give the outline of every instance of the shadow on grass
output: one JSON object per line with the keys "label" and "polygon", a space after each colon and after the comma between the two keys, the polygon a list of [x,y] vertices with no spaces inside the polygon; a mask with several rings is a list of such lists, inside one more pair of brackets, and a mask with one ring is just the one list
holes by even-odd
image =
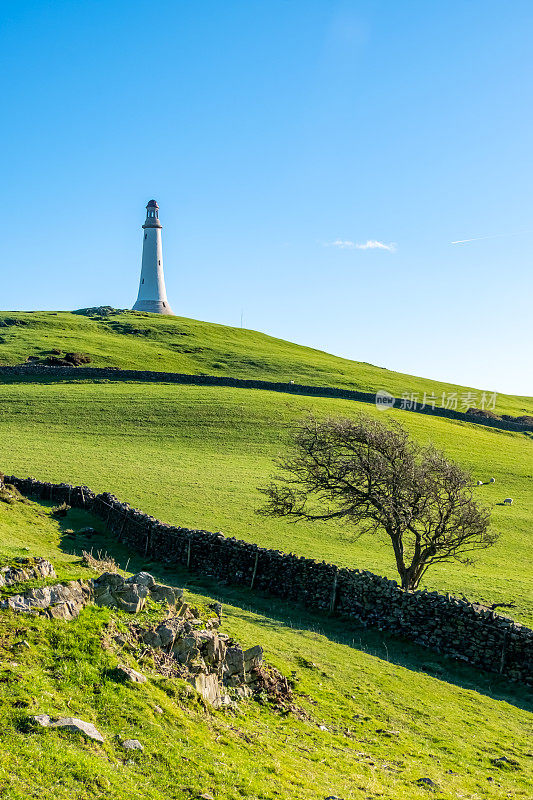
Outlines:
{"label": "shadow on grass", "polygon": [[[101,519],[80,510],[73,509],[59,524],[63,532],[61,546],[65,552],[81,556],[83,549],[112,557],[121,569],[133,572],[148,570],[160,582],[181,587],[191,592],[239,609],[241,618],[265,629],[284,627],[296,630],[305,630],[319,634],[334,642],[345,645],[400,667],[430,676],[465,689],[475,691],[496,700],[506,702],[524,710],[533,711],[533,692],[527,687],[516,684],[496,674],[478,670],[452,658],[440,655],[428,649],[374,628],[366,628],[352,620],[309,612],[301,605],[287,602],[266,594],[224,585],[211,578],[190,572],[179,564],[168,564],[152,559],[147,559],[115,541],[112,534],[106,531]],[[96,532],[90,535],[67,532],[93,526]]]}

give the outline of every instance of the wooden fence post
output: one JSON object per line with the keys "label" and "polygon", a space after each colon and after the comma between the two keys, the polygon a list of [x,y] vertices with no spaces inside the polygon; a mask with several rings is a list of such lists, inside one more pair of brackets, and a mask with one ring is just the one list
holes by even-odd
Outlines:
{"label": "wooden fence post", "polygon": [[255,581],[257,570],[259,554],[259,552],[257,552],[255,557],[255,561],[253,571],[252,577],[250,585],[250,589],[253,589]]}
{"label": "wooden fence post", "polygon": [[335,606],[337,594],[338,570],[339,569],[335,568],[333,583],[331,592],[330,603],[329,609],[330,613],[333,613]]}
{"label": "wooden fence post", "polygon": [[504,632],[502,647],[499,672],[501,674],[503,673],[504,663],[505,663],[506,647],[507,632]]}

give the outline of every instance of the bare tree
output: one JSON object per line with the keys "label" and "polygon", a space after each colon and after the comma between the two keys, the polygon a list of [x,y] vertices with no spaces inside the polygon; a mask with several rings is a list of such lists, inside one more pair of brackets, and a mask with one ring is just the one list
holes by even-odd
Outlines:
{"label": "bare tree", "polygon": [[328,419],[321,421],[310,418],[298,427],[291,452],[277,462],[282,471],[267,487],[258,489],[267,496],[267,503],[257,513],[273,516],[287,517],[291,521],[343,520],[354,526],[355,535],[385,533],[390,538],[402,587],[415,590],[430,564],[452,561],[471,563],[467,553],[492,546],[499,536],[490,530],[490,511],[474,501],[472,477],[431,445],[422,446],[410,438],[405,429],[397,423],[388,424],[361,414],[357,419]]}

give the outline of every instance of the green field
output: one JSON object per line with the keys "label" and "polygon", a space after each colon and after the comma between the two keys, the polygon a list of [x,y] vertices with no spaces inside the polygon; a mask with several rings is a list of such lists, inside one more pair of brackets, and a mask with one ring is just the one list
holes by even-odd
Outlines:
{"label": "green field", "polygon": [[[29,356],[44,357],[54,349],[88,353],[94,366],[228,376],[339,387],[371,392],[384,389],[399,397],[404,393],[418,393],[419,402],[423,400],[424,392],[435,395],[437,407],[442,401],[442,394],[458,393],[458,411],[463,411],[461,394],[471,392],[481,404],[481,390],[493,391],[493,387],[464,387],[403,374],[362,362],[352,361],[268,336],[258,332],[177,317],[169,317],[133,312],[121,313],[102,320],[65,312],[0,312],[0,364],[11,365],[25,362]],[[496,401],[496,412],[516,415],[533,415],[533,399],[499,394]]]}
{"label": "green field", "polygon": [[[55,481],[85,483],[97,491],[107,490],[167,522],[206,529],[347,566],[366,568],[391,577],[396,577],[391,551],[385,538],[365,537],[350,542],[350,529],[333,524],[292,524],[254,514],[262,499],[255,487],[265,483],[273,471],[273,459],[283,451],[293,423],[310,412],[319,415],[354,415],[362,406],[349,401],[295,397],[265,391],[170,385],[107,383],[53,383],[0,385],[0,471]],[[514,607],[505,611],[523,622],[533,621],[530,524],[533,504],[528,485],[532,475],[531,440],[525,435],[399,411],[393,413],[423,442],[430,440],[471,471],[475,480],[496,477],[496,483],[478,488],[479,498],[494,507],[494,526],[503,533],[497,545],[479,554],[474,566],[437,565],[426,575],[426,586],[490,603],[512,602]],[[496,504],[509,495],[516,501],[509,507]],[[382,415],[370,405],[362,408]]]}
{"label": "green field", "polygon": [[[531,697],[523,690],[384,635],[346,627],[338,621],[315,618],[273,601],[190,581],[186,600],[201,604],[216,595],[224,604],[223,628],[246,646],[262,643],[266,659],[294,681],[296,703],[304,715],[282,714],[255,701],[242,702],[234,713],[214,712],[186,693],[183,680],[160,678],[148,660],[140,664],[129,654],[100,644],[116,626],[128,621],[127,615],[89,607],[72,623],[0,613],[0,795],[7,800],[71,800],[151,798],[155,800],[189,800],[206,793],[219,800],[322,800],[333,795],[344,800],[421,800],[430,796],[439,800],[529,798],[533,790],[529,729]],[[46,505],[0,503],[0,555],[10,557],[31,552],[51,557],[61,578],[92,577],[76,555],[87,545],[81,536],[68,539]],[[32,714],[80,717],[95,724],[106,739],[103,745],[54,730],[36,730],[27,723]],[[109,671],[123,660],[148,675],[148,684],[134,688],[114,682]],[[150,564],[150,570],[164,582],[182,585],[188,576]],[[63,524],[76,530],[93,521],[81,512],[71,512]],[[129,555],[102,536],[90,545],[110,549],[123,564]],[[139,738],[145,751],[126,755],[120,744],[125,738]],[[438,787],[433,790],[417,785],[420,778],[429,778]],[[496,766],[491,761],[504,756],[512,763]],[[130,570],[142,564],[134,557]]]}
{"label": "green field", "polygon": [[[361,800],[456,800],[500,800],[533,796],[530,733],[531,692],[376,631],[366,630],[252,593],[225,588],[172,567],[151,563],[148,568],[163,582],[186,586],[189,598],[200,604],[216,597],[225,605],[224,628],[245,645],[262,644],[268,661],[294,680],[296,701],[304,715],[285,715],[250,700],[233,713],[213,712],[186,694],[178,679],[165,683],[146,663],[139,666],[151,679],[138,690],[116,685],[107,674],[120,656],[99,646],[109,627],[125,621],[116,611],[89,608],[72,624],[0,613],[0,796],[10,800],[32,798],[129,800],[134,797],[189,800],[205,793],[218,800]],[[384,414],[368,404],[251,390],[146,382],[37,381],[0,383],[0,472],[86,485],[108,491],[169,523],[214,530],[278,549],[397,577],[386,539],[368,536],[354,540],[351,529],[332,524],[297,524],[258,516],[259,487],[271,477],[275,457],[284,451],[295,423],[306,415]],[[228,375],[393,392],[453,391],[452,387],[345,360],[248,331],[182,319],[125,313],[102,322],[67,313],[2,313],[0,320],[16,320],[0,328],[0,363],[12,364],[59,349],[90,353],[94,365]],[[426,587],[489,603],[511,603],[503,612],[528,625],[533,623],[533,583],[531,572],[532,475],[531,436],[397,410],[386,414],[402,422],[420,442],[433,442],[480,480],[497,479],[476,489],[481,500],[493,507],[493,522],[502,535],[496,546],[478,554],[474,566],[438,565],[426,574]],[[79,560],[84,538],[67,536],[44,504],[0,504],[0,556],[42,555],[52,559],[62,579],[90,576]],[[29,714],[74,715],[95,723],[107,739],[102,746],[55,731],[28,729]],[[106,549],[132,571],[146,565],[103,533],[91,546]],[[532,413],[531,398],[499,397],[496,411],[515,414]],[[137,737],[145,746],[144,753],[125,758],[120,740]],[[77,529],[91,522],[86,515],[72,510],[62,526]],[[503,756],[518,763],[496,767],[491,760]],[[437,789],[416,785],[419,778],[431,778]],[[512,507],[498,505],[507,496],[515,498]]]}

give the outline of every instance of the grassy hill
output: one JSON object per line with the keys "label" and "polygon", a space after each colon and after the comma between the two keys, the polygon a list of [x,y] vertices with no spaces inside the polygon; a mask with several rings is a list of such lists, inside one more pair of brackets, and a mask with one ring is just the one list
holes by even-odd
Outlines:
{"label": "grassy hill", "polygon": [[[202,604],[215,597],[224,603],[223,629],[247,646],[262,643],[267,661],[291,677],[302,716],[281,713],[254,701],[245,701],[232,713],[209,711],[177,678],[163,679],[147,661],[139,663],[110,644],[109,632],[127,621],[126,614],[88,607],[76,621],[68,623],[0,612],[0,795],[7,800],[94,800],[129,800],[134,797],[186,800],[204,795],[223,800],[319,800],[333,796],[347,800],[422,800],[431,795],[435,800],[529,798],[533,791],[529,729],[531,703],[523,689],[502,684],[496,676],[486,677],[463,666],[378,633],[345,627],[339,621],[315,618],[276,602],[191,581],[191,576],[150,563],[150,570],[162,581],[182,586],[188,577],[187,599]],[[63,528],[79,529],[96,521],[78,511],[70,512],[62,528],[45,504],[0,504],[0,557],[9,558],[29,552],[52,558],[61,579],[92,576],[79,560],[79,551],[87,545],[81,534],[71,538]],[[37,730],[28,725],[29,716],[41,713],[57,716],[77,716],[94,723],[106,739],[103,745],[55,730]],[[115,683],[109,671],[125,658],[149,677],[148,683],[137,688]],[[128,554],[102,536],[91,545],[108,549],[124,564]],[[139,738],[145,751],[126,754],[120,743],[127,738]],[[147,566],[134,557],[129,569]],[[418,784],[421,778],[432,780],[436,788]],[[498,767],[491,760],[509,758]]]}
{"label": "grassy hill", "polygon": [[[136,664],[150,679],[137,690],[116,684],[108,675],[120,656],[113,647],[101,648],[107,630],[125,622],[118,612],[88,607],[74,623],[17,617],[0,611],[0,795],[8,800],[127,799],[135,797],[190,799],[205,793],[219,800],[322,800],[331,796],[347,800],[421,800],[430,794],[438,800],[532,797],[531,752],[528,736],[530,693],[382,633],[353,627],[252,593],[228,589],[155,562],[148,567],[162,582],[185,585],[189,599],[201,604],[217,598],[225,605],[224,629],[247,646],[262,643],[267,661],[292,678],[301,715],[285,715],[251,700],[232,713],[213,712],[185,692],[178,679],[164,680],[146,663]],[[350,530],[333,525],[292,525],[254,514],[260,498],[256,488],[271,476],[274,458],[283,451],[294,423],[310,412],[320,416],[384,412],[349,401],[278,394],[266,391],[162,384],[46,381],[0,383],[0,471],[105,489],[170,523],[216,530],[265,545],[396,577],[386,540],[366,536],[353,542]],[[457,391],[462,389],[348,361],[252,332],[188,320],[127,313],[101,319],[50,313],[0,313],[0,363],[12,364],[56,350],[88,352],[94,365],[250,377],[391,392]],[[511,603],[508,614],[531,625],[533,621],[533,591],[528,558],[533,502],[528,492],[532,474],[531,437],[397,410],[392,413],[421,441],[432,441],[483,481],[495,476],[497,482],[478,487],[479,496],[492,507],[501,540],[471,567],[440,565],[427,574],[426,586],[490,603]],[[44,504],[0,504],[0,558],[31,554],[51,557],[61,578],[89,577],[78,556],[88,542],[63,530],[95,523],[79,511],[70,512],[62,528]],[[78,716],[97,725],[106,743],[89,743],[58,731],[30,729],[27,717],[40,713]],[[498,413],[532,413],[531,399],[499,396]],[[91,546],[108,550],[124,566],[131,555],[103,533]],[[120,742],[127,737],[141,740],[145,752],[126,757]],[[496,767],[491,760],[503,756],[518,763]],[[437,785],[434,791],[416,782],[427,777]],[[512,507],[497,505],[506,495],[516,498]],[[133,555],[129,570],[148,566]]]}
{"label": "grassy hill", "polygon": [[[285,521],[259,517],[254,513],[261,499],[256,487],[265,483],[273,471],[273,459],[283,450],[294,422],[311,412],[320,416],[357,414],[361,405],[350,401],[281,395],[267,391],[134,383],[0,384],[0,470],[49,480],[86,483],[95,490],[107,490],[170,523],[214,530],[276,548],[396,577],[391,550],[385,539],[368,536],[352,541],[349,529],[333,524],[289,524]],[[494,525],[503,535],[496,546],[479,554],[473,566],[439,565],[427,572],[425,586],[490,603],[513,603],[506,612],[522,622],[533,623],[533,591],[529,561],[531,520],[533,515],[531,439],[525,435],[401,411],[389,412],[423,442],[430,440],[472,471],[474,479],[496,478],[496,483],[478,487],[479,498],[493,507]],[[513,506],[496,505],[509,495],[515,499]],[[364,411],[383,415],[372,406],[363,405]]]}
{"label": "grassy hill", "polygon": [[[271,337],[258,332],[176,317],[167,317],[137,312],[124,312],[101,318],[63,312],[0,312],[0,364],[10,365],[24,362],[30,356],[46,357],[54,349],[88,353],[94,366],[218,375],[332,386],[372,392],[384,389],[399,397],[404,393],[418,393],[421,401],[425,392],[429,395],[434,393],[440,406],[443,393],[458,392],[461,411],[461,393],[471,392],[481,399],[481,390],[492,387],[463,387],[402,374],[361,362],[352,361]],[[497,396],[496,412],[516,415],[533,414],[533,398],[511,396],[501,394]]]}

